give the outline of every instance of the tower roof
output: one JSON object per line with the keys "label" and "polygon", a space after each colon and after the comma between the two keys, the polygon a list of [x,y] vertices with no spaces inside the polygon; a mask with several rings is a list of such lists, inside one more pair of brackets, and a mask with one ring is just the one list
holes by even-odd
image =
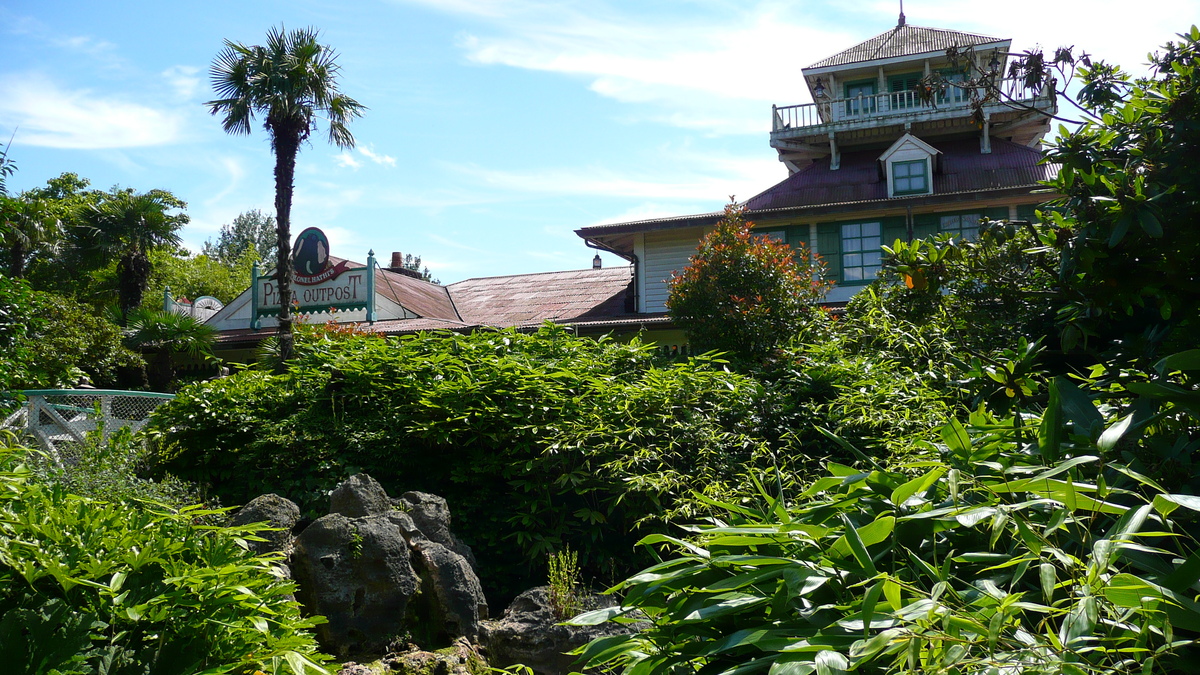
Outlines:
{"label": "tower roof", "polygon": [[808,69],[824,68],[881,59],[908,56],[932,52],[943,51],[951,47],[975,46],[1005,41],[1000,38],[949,30],[922,27],[902,24],[839,53],[810,65]]}

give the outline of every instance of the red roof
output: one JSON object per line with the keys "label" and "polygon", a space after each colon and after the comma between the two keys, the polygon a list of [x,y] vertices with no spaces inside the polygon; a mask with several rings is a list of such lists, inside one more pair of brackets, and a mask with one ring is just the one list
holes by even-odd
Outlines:
{"label": "red roof", "polygon": [[470,279],[450,285],[448,289],[464,322],[500,327],[534,325],[547,321],[571,322],[603,319],[626,312],[626,296],[632,278],[628,267],[593,269]]}

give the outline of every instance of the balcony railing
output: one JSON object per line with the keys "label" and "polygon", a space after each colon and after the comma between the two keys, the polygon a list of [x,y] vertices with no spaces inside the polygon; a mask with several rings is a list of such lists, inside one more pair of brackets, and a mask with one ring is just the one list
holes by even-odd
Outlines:
{"label": "balcony railing", "polygon": [[[773,132],[834,124],[941,111],[962,111],[970,108],[972,101],[983,94],[980,90],[950,86],[947,90],[939,94],[930,102],[922,101],[915,91],[892,92],[837,99],[828,99],[820,102],[787,106],[773,106]],[[1030,106],[1039,99],[1048,100],[1051,93],[1046,89],[1036,90],[1024,86],[1024,81],[1019,79],[1008,79],[1000,81],[1001,101],[997,105],[1010,101]]]}

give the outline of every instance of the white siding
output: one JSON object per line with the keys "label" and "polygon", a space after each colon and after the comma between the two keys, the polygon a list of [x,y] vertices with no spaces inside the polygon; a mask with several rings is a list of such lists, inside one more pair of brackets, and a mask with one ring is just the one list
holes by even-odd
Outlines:
{"label": "white siding", "polygon": [[644,312],[657,312],[666,311],[666,301],[668,293],[667,281],[671,278],[673,272],[681,272],[687,266],[689,258],[695,253],[700,239],[704,232],[703,228],[690,228],[686,229],[657,232],[646,232],[645,237],[645,251],[642,260],[642,271],[645,279]]}

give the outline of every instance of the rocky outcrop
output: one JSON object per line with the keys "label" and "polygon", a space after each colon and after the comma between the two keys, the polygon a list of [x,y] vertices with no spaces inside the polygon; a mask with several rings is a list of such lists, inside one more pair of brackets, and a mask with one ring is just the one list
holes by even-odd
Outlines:
{"label": "rocky outcrop", "polygon": [[[490,665],[502,667],[518,663],[528,666],[540,675],[562,675],[579,670],[575,662],[577,657],[567,653],[597,638],[634,632],[641,627],[637,624],[622,624],[606,623],[594,626],[560,626],[549,599],[548,587],[542,586],[526,591],[517,596],[498,620],[482,622],[481,642],[486,648]],[[616,602],[609,596],[595,594],[588,597],[584,604],[587,610],[613,606]]]}
{"label": "rocky outcrop", "polygon": [[403,493],[398,500],[393,500],[394,506],[408,514],[422,534],[432,541],[442,545],[465,558],[475,572],[478,573],[478,567],[473,553],[469,546],[459,540],[451,531],[451,514],[445,499],[439,496],[421,492],[412,491]]}
{"label": "rocky outcrop", "polygon": [[487,617],[487,605],[475,568],[465,557],[440,542],[458,542],[449,529],[449,511],[441,497],[416,492],[411,500],[394,503],[376,481],[361,473],[340,484],[330,495],[331,513],[313,522],[296,538],[291,557],[292,574],[298,584],[297,597],[309,613],[324,615],[329,621],[315,628],[324,648],[342,657],[366,654],[382,654],[395,649],[398,638],[410,638],[425,646],[450,644],[456,638],[476,639],[480,632],[480,621]]}
{"label": "rocky outcrop", "polygon": [[355,474],[337,486],[330,494],[330,513],[336,513],[351,518],[363,517],[388,513],[393,510],[391,501],[382,486],[367,474]]}
{"label": "rocky outcrop", "polygon": [[415,648],[388,655],[379,660],[369,664],[345,663],[336,675],[484,675],[490,672],[488,665],[474,645],[464,638],[459,638],[450,647],[434,651],[426,651]]}
{"label": "rocky outcrop", "polygon": [[300,510],[296,504],[287,499],[275,494],[266,494],[256,498],[232,515],[230,524],[240,526],[264,521],[277,531],[260,531],[259,535],[267,541],[248,541],[251,550],[259,554],[274,552],[288,552],[295,538],[293,531],[300,520]]}
{"label": "rocky outcrop", "polygon": [[353,519],[336,513],[322,517],[307,527],[297,539],[292,557],[292,573],[298,584],[297,597],[310,613],[324,615],[329,622],[316,627],[318,637],[324,646],[341,656],[381,650],[393,636],[404,631],[410,620],[409,605],[421,584],[412,566],[409,546],[399,526],[391,520],[390,513]]}

